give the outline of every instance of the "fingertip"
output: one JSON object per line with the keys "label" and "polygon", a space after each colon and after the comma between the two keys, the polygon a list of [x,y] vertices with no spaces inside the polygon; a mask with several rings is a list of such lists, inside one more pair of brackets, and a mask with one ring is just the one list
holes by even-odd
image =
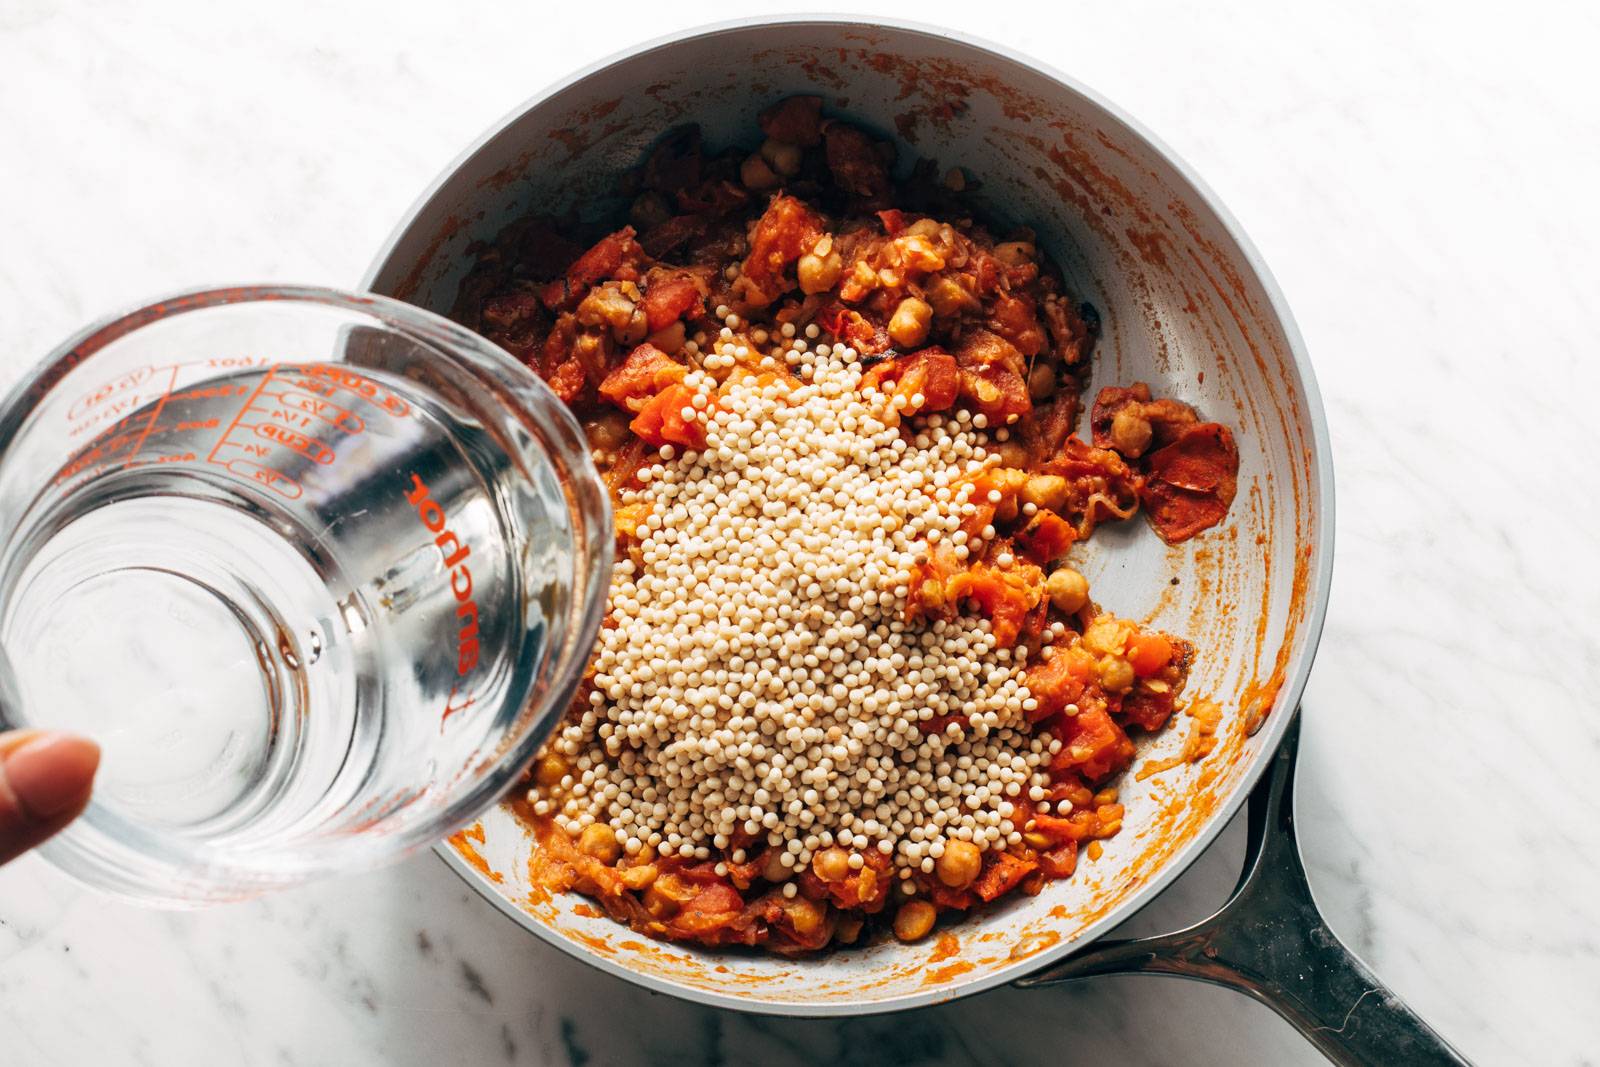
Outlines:
{"label": "fingertip", "polygon": [[39,820],[49,819],[79,807],[85,803],[100,762],[101,749],[94,741],[74,735],[50,732],[36,736],[4,756],[4,773],[12,791],[28,815]]}

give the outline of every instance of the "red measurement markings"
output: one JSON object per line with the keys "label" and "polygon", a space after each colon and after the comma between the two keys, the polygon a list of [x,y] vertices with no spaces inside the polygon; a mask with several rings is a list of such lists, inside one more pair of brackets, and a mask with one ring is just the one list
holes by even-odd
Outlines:
{"label": "red measurement markings", "polygon": [[335,463],[339,441],[364,433],[367,423],[354,411],[335,400],[349,392],[393,414],[409,414],[409,405],[378,384],[337,366],[313,365],[275,365],[265,375],[206,458],[291,500],[300,497],[304,487],[291,475],[278,468],[288,452],[323,467]]}
{"label": "red measurement markings", "polygon": [[297,391],[288,391],[281,395],[280,402],[286,407],[309,415],[349,434],[361,433],[365,427],[363,420],[352,412],[328,400]]}
{"label": "red measurement markings", "polygon": [[409,404],[402,398],[394,394],[380,384],[338,365],[308,364],[295,368],[302,377],[294,384],[329,396],[333,395],[329,387],[345,389],[382,408],[389,414],[402,417],[410,414]]}
{"label": "red measurement markings", "polygon": [[[124,469],[134,466],[141,450],[153,433],[164,432],[172,428],[158,425],[160,416],[170,397],[170,389],[176,377],[177,367],[149,368],[127,376],[89,395],[90,402],[78,401],[85,411],[107,402],[110,397],[123,393],[123,403],[130,404],[136,401],[146,403],[152,389],[161,390],[153,406],[146,410],[125,415],[96,433],[54,476],[53,483],[59,485],[81,474],[95,474],[120,461]],[[162,461],[169,461],[171,457],[161,457]]]}
{"label": "red measurement markings", "polygon": [[225,465],[230,472],[269,488],[288,499],[298,499],[304,490],[298,482],[279,471],[248,460],[236,458],[228,461]]}
{"label": "red measurement markings", "polygon": [[321,465],[332,464],[335,455],[334,450],[317,439],[273,423],[258,423],[253,428],[255,434],[281,445]]}

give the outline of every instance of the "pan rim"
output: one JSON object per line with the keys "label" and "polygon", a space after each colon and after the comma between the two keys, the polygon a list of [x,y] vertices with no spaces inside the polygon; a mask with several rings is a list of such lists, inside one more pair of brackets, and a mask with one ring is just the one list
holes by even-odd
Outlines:
{"label": "pan rim", "polygon": [[710,1006],[767,1015],[820,1018],[888,1013],[943,1003],[992,989],[1054,964],[1085,948],[1155,899],[1205,851],[1239,811],[1280,746],[1306,686],[1324,626],[1332,580],[1335,503],[1331,443],[1321,393],[1298,325],[1274,276],[1236,218],[1185,159],[1120,106],[1050,64],[975,35],[906,19],[830,14],[749,17],[718,21],[662,35],[598,59],[525,99],[475,138],[413,202],[376,254],[359,287],[368,292],[428,205],[475,155],[529,112],[567,89],[614,66],[681,43],[762,27],[881,28],[954,42],[1038,72],[1089,102],[1146,144],[1177,172],[1214,216],[1260,284],[1273,320],[1280,326],[1306,399],[1317,506],[1312,515],[1312,562],[1304,645],[1292,658],[1279,691],[1278,706],[1265,723],[1260,747],[1230,796],[1189,840],[1183,843],[1151,878],[1116,905],[1053,947],[1027,959],[969,975],[951,986],[869,1000],[826,1002],[780,999],[757,992],[734,994],[699,988],[625,967],[552,930],[499,892],[497,886],[442,841],[434,850],[461,879],[516,924],[575,959],[648,990]]}

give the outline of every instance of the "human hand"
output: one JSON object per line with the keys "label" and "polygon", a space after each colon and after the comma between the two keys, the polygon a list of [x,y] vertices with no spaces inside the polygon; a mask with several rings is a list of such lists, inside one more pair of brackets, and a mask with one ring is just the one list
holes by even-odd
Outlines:
{"label": "human hand", "polygon": [[87,805],[101,749],[92,741],[66,734],[34,730],[19,730],[0,733],[0,865],[5,863],[50,837],[73,820]]}

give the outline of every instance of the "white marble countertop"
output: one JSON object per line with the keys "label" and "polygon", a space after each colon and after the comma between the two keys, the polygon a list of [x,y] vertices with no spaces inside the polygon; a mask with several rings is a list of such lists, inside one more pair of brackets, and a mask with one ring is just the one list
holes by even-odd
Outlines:
{"label": "white marble countertop", "polygon": [[[1591,91],[1600,24],[1590,12],[1359,1],[1293,16],[1279,5],[1066,5],[1048,16],[996,5],[917,4],[915,14],[1039,54],[1122,103],[1196,166],[1251,233],[1296,310],[1326,396],[1338,472],[1338,566],[1326,633],[1308,694],[1299,801],[1313,883],[1332,926],[1447,1037],[1480,1063],[1591,1064],[1600,1048],[1600,721],[1591,692],[1600,684],[1600,479],[1592,443],[1600,280],[1600,126]],[[731,13],[694,3],[534,17],[534,5],[168,4],[160,15],[109,3],[5,0],[0,26],[0,388],[89,318],[168,289],[217,281],[284,280],[351,285],[414,195],[483,127],[543,84],[627,43]],[[1118,977],[1048,992],[1003,991],[906,1016],[830,1022],[776,1021],[703,1009],[639,991],[574,962],[517,931],[428,854],[394,869],[194,915],[140,911],[72,886],[31,857],[0,871],[0,1064],[713,1063],[1311,1063],[1316,1055],[1267,1010],[1229,992],[1168,979]],[[1196,917],[1230,885],[1243,844],[1239,825],[1139,922],[1140,927]]]}

